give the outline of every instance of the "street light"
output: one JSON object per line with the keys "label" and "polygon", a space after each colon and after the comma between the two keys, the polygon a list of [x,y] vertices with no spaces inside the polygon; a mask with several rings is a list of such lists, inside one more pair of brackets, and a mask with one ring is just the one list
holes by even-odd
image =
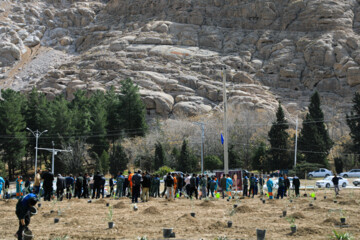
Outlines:
{"label": "street light", "polygon": [[204,173],[204,158],[203,153],[204,153],[203,149],[204,143],[204,123],[202,122],[192,122],[195,124],[200,126],[201,128],[201,132],[202,130],[201,135],[201,171],[203,175]]}
{"label": "street light", "polygon": [[44,130],[43,132],[39,132],[37,129],[35,132],[31,130],[31,129],[27,127],[26,130],[30,131],[34,136],[36,139],[35,155],[35,176],[34,180],[36,178],[37,166],[37,160],[38,144],[38,139],[42,134],[47,132],[49,130]]}

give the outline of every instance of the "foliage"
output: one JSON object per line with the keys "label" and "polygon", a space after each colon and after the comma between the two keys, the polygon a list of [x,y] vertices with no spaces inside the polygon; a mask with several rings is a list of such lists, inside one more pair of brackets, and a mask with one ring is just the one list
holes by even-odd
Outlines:
{"label": "foliage", "polygon": [[[360,154],[360,95],[359,93],[355,93],[353,100],[352,100],[354,105],[352,106],[352,110],[350,114],[351,115],[346,114],[346,120],[347,124],[350,129],[350,135],[352,139],[352,143],[353,143],[351,147],[352,152],[356,154]],[[358,155],[358,162],[360,159],[360,155]]]}
{"label": "foliage", "polygon": [[322,166],[321,164],[311,163],[306,162],[302,161],[297,163],[296,168],[289,171],[289,176],[297,175],[298,177],[302,179],[305,178],[305,172],[306,174],[312,171],[314,171],[318,169]]}
{"label": "foliage", "polygon": [[264,172],[267,168],[268,170],[267,161],[267,152],[266,145],[262,140],[259,144],[254,150],[252,157],[252,169],[255,170],[263,171]]}
{"label": "foliage", "polygon": [[166,175],[170,172],[174,172],[174,170],[167,166],[163,166],[159,168],[154,174],[158,174],[161,178],[162,177]]}
{"label": "foliage", "polygon": [[109,170],[110,165],[109,160],[109,156],[107,152],[108,151],[103,150],[103,151],[100,157],[101,171],[102,169],[103,174],[107,174]]}
{"label": "foliage", "polygon": [[338,240],[352,240],[353,238],[350,233],[344,232],[346,233],[342,233],[335,231],[337,230],[333,230],[334,237],[333,235],[331,238],[331,239]]}
{"label": "foliage", "polygon": [[112,175],[116,175],[118,172],[123,171],[127,168],[127,165],[129,161],[128,157],[123,148],[121,144],[119,143],[114,146],[115,152],[115,154],[110,156],[110,172]]}
{"label": "foliage", "polygon": [[204,158],[204,168],[205,170],[209,170],[211,171],[217,169],[221,169],[223,167],[223,163],[218,156],[214,155],[209,155]]}
{"label": "foliage", "polygon": [[288,222],[289,222],[291,227],[297,226],[295,224],[295,218],[293,217],[288,217],[286,218]]}
{"label": "foliage", "polygon": [[317,91],[311,97],[310,101],[309,110],[303,122],[303,127],[300,133],[298,141],[298,146],[299,152],[303,152],[302,153],[306,162],[322,164],[320,165],[324,166],[328,166],[327,157],[329,152],[333,145],[333,142],[330,138],[328,132],[324,123],[324,115],[320,107],[320,97]]}
{"label": "foliage", "polygon": [[195,156],[193,155],[188,146],[188,144],[186,140],[184,140],[181,149],[180,156],[178,162],[178,170],[183,172],[186,173],[191,173],[197,171],[198,167],[198,163],[199,163]]}
{"label": "foliage", "polygon": [[230,169],[241,168],[243,164],[241,160],[239,152],[235,149],[235,145],[234,144],[230,144],[228,152],[229,168]]}
{"label": "foliage", "polygon": [[108,222],[112,222],[113,218],[113,206],[110,205],[108,208],[108,210],[106,214],[106,218]]}
{"label": "foliage", "polygon": [[280,103],[276,115],[276,120],[273,124],[268,134],[269,138],[270,145],[269,154],[270,155],[269,160],[269,170],[283,169],[287,169],[291,167],[290,154],[288,150],[289,146],[288,140],[289,136],[286,131],[289,127],[284,114],[281,104]]}
{"label": "foliage", "polygon": [[154,165],[154,169],[156,170],[163,166],[166,161],[165,151],[164,150],[162,145],[159,141],[155,144],[155,148]]}
{"label": "foliage", "polygon": [[339,173],[343,172],[343,162],[341,158],[337,157],[338,158],[334,158],[335,168],[337,173]]}

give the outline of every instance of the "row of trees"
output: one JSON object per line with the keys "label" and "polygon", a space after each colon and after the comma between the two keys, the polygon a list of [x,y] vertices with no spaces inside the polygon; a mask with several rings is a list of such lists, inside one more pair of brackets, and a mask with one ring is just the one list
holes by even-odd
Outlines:
{"label": "row of trees", "polygon": [[[90,95],[85,91],[76,91],[73,101],[67,101],[62,94],[49,101],[44,94],[34,89],[28,94],[23,94],[10,89],[2,90],[2,98],[0,102],[0,150],[2,164],[6,163],[8,167],[8,174],[11,179],[18,174],[26,174],[30,168],[33,168],[34,158],[35,139],[31,132],[25,128],[42,131],[49,130],[39,138],[39,147],[52,147],[51,141],[55,142],[55,148],[72,148],[72,153],[68,154],[62,153],[57,156],[56,163],[57,171],[63,173],[76,173],[86,170],[83,166],[94,167],[107,171],[110,167],[115,170],[120,166],[126,167],[127,159],[120,143],[121,138],[127,137],[144,136],[147,129],[145,118],[145,107],[141,99],[138,88],[129,78],[121,82],[120,93],[116,93],[113,88],[106,93],[98,91]],[[40,167],[44,164],[50,167],[50,153],[43,151],[39,151]]]}

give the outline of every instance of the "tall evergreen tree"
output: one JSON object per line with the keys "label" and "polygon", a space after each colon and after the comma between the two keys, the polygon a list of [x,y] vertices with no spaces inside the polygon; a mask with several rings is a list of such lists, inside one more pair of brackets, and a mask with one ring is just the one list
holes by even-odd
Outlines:
{"label": "tall evergreen tree", "polygon": [[236,151],[234,143],[229,146],[228,154],[229,164],[229,169],[232,169],[244,167],[241,165],[243,165],[241,161],[240,154]]}
{"label": "tall evergreen tree", "polygon": [[360,161],[360,95],[359,93],[355,93],[353,100],[352,100],[354,105],[352,106],[352,110],[349,116],[347,113],[346,117],[347,125],[349,126],[350,130],[350,135],[352,139],[352,143],[351,150],[353,153],[357,154],[359,163]]}
{"label": "tall evergreen tree", "polygon": [[25,105],[25,98],[20,93],[10,89],[1,90],[2,100],[0,100],[0,133],[3,137],[0,140],[0,147],[3,151],[3,161],[7,163],[8,165],[9,178],[13,179],[15,173],[15,169],[20,166],[23,157],[25,153],[25,146],[27,142],[26,137],[25,129],[26,125],[25,119],[23,113],[23,109]]}
{"label": "tall evergreen tree", "polygon": [[101,167],[103,174],[107,174],[109,170],[110,164],[109,160],[109,156],[107,152],[107,151],[104,150],[101,155],[100,157],[100,161]]}
{"label": "tall evergreen tree", "polygon": [[118,106],[117,111],[122,119],[120,123],[119,129],[124,129],[128,137],[140,136],[144,136],[147,129],[147,125],[145,119],[145,106],[141,99],[138,86],[133,83],[131,79],[126,79],[121,82],[121,95],[119,95],[119,100],[120,104]]}
{"label": "tall evergreen tree", "polygon": [[324,123],[324,115],[321,109],[320,105],[320,97],[317,91],[311,97],[310,101],[309,110],[303,122],[303,127],[299,135],[298,146],[299,152],[302,152],[304,156],[304,160],[309,163],[317,163],[326,166],[328,165],[327,158],[329,152],[333,145],[333,143],[328,134],[328,132]]}
{"label": "tall evergreen tree", "polygon": [[267,170],[267,152],[266,145],[262,140],[259,145],[254,150],[254,152],[252,158],[252,169],[255,170],[259,170],[265,172],[263,171]]}
{"label": "tall evergreen tree", "polygon": [[290,156],[288,149],[289,145],[288,140],[289,136],[286,131],[288,128],[288,124],[285,118],[283,109],[282,108],[280,103],[276,115],[276,120],[273,124],[268,134],[270,144],[270,148],[269,152],[270,156],[269,168],[270,170],[283,169],[287,169],[291,167]]}
{"label": "tall evergreen tree", "polygon": [[178,164],[178,168],[180,171],[190,173],[196,171],[198,168],[198,162],[195,156],[193,155],[188,147],[188,145],[186,140],[183,140],[179,159]]}
{"label": "tall evergreen tree", "polygon": [[126,170],[129,160],[121,144],[116,144],[115,147],[115,154],[110,156],[110,173],[113,175],[117,174],[120,171]]}
{"label": "tall evergreen tree", "polygon": [[165,151],[164,150],[161,143],[159,142],[158,141],[155,145],[155,149],[154,164],[154,169],[155,171],[159,169],[159,168],[163,166],[166,161]]}

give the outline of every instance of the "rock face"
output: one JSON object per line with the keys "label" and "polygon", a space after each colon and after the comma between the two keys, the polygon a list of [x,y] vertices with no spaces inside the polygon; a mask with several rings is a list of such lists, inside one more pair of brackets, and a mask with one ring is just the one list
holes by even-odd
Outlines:
{"label": "rock face", "polygon": [[[21,60],[26,48],[41,45],[41,49],[52,49],[66,53],[68,57],[51,65],[46,73],[31,73],[14,81],[12,87],[26,91],[35,86],[46,93],[50,98],[58,94],[65,94],[68,99],[72,99],[74,91],[86,88],[89,92],[106,90],[113,86],[118,90],[121,80],[131,77],[139,86],[142,98],[150,114],[158,114],[164,116],[185,117],[208,113],[221,107],[223,97],[222,68],[226,67],[225,72],[229,102],[235,106],[275,112],[279,99],[291,114],[298,114],[308,103],[309,95],[315,90],[320,92],[326,106],[337,108],[348,107],[354,92],[360,88],[360,0],[324,0],[320,1],[302,0],[191,0],[185,1],[121,0],[101,1],[43,0],[11,3],[5,2],[0,5],[0,23],[0,72],[7,82],[12,80],[17,61]],[[22,70],[18,70],[18,76],[24,76]]]}

